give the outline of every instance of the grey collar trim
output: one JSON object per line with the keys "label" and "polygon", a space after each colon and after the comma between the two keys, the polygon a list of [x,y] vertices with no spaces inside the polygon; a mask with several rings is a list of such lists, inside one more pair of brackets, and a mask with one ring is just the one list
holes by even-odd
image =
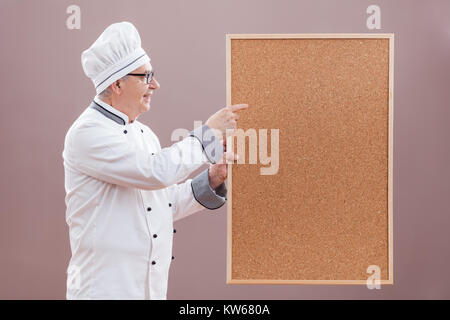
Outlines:
{"label": "grey collar trim", "polygon": [[112,120],[121,125],[125,125],[126,123],[124,119],[117,115],[104,108],[98,104],[94,101],[93,101],[90,106],[92,108],[98,111],[108,118]]}

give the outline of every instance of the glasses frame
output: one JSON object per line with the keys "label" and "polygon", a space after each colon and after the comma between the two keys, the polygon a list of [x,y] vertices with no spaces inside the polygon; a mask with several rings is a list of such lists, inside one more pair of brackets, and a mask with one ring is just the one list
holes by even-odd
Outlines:
{"label": "glasses frame", "polygon": [[126,75],[137,76],[144,76],[146,80],[146,84],[150,84],[152,81],[155,73],[153,69],[150,73],[130,73]]}

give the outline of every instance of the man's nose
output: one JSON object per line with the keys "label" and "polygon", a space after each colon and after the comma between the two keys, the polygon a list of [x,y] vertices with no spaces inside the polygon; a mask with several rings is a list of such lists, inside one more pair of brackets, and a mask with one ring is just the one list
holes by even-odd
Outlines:
{"label": "man's nose", "polygon": [[149,85],[151,89],[155,90],[160,88],[160,85],[158,81],[153,77],[152,80]]}

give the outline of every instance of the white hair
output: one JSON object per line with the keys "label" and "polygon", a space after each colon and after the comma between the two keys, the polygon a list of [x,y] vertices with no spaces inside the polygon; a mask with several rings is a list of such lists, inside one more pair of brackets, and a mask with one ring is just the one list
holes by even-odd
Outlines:
{"label": "white hair", "polygon": [[[111,97],[112,91],[111,86],[108,86],[107,88],[97,95],[101,98],[104,99]],[[118,80],[124,80],[124,81],[128,80],[129,76],[127,75],[126,75]]]}

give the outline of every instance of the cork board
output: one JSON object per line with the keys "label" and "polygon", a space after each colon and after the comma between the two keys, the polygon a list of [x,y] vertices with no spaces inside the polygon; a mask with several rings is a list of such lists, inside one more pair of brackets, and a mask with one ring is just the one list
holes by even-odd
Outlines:
{"label": "cork board", "polygon": [[[230,145],[239,155],[241,164],[228,164],[227,243],[227,284],[367,284],[367,280],[372,274],[372,266],[378,267],[380,284],[393,284],[393,194],[392,165],[393,153],[393,34],[305,34],[261,35],[227,35],[227,105],[247,103],[249,108],[239,113],[238,128],[245,132],[256,131],[257,144],[244,137],[245,147],[240,149],[235,137]],[[276,173],[262,174],[268,163],[262,161],[260,141],[266,136],[267,155],[278,153],[278,168]],[[250,163],[252,151],[257,155],[257,163]],[[278,134],[277,150],[271,144]]]}

